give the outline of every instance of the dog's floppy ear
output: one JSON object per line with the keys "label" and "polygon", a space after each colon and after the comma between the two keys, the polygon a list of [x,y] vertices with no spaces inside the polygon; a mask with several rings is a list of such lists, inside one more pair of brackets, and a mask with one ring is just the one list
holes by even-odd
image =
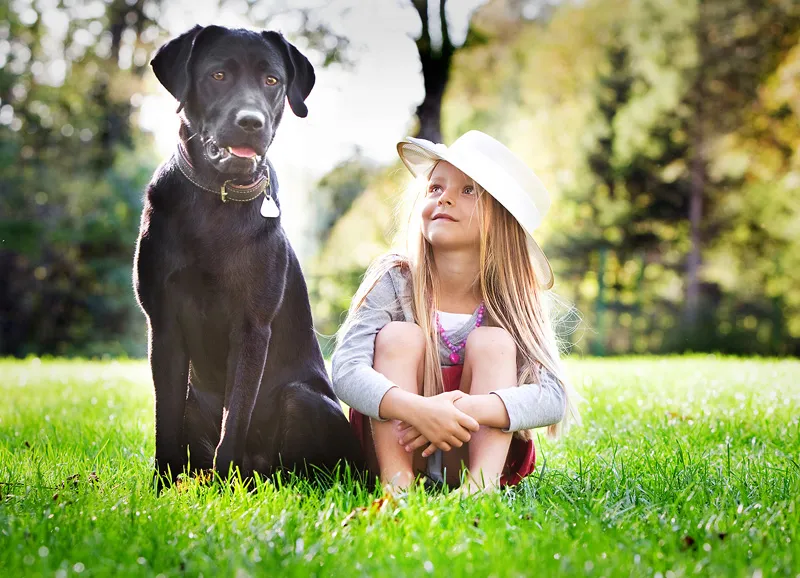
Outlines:
{"label": "dog's floppy ear", "polygon": [[286,64],[288,78],[287,87],[287,98],[290,106],[295,115],[299,117],[306,117],[309,112],[304,102],[310,93],[315,83],[315,75],[313,67],[307,58],[293,45],[284,38],[280,33],[272,31],[263,31],[262,35],[265,40],[275,45],[283,54]]}
{"label": "dog's floppy ear", "polygon": [[214,26],[204,27],[196,24],[193,28],[170,41],[160,47],[150,63],[158,80],[179,102],[178,113],[184,107],[191,85],[191,68],[192,60],[195,50],[210,33],[224,31],[222,27]]}

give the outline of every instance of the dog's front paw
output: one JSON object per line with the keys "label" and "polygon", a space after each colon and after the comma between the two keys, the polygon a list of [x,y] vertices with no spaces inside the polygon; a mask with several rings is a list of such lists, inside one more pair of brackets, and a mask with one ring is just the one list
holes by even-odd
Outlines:
{"label": "dog's front paw", "polygon": [[230,454],[218,447],[214,461],[214,470],[219,477],[223,480],[233,480],[239,477],[246,479],[252,476],[252,471],[244,461],[235,458],[232,453]]}
{"label": "dog's front paw", "polygon": [[163,490],[168,488],[177,482],[179,475],[185,470],[185,464],[179,460],[171,459],[165,459],[156,457],[154,466],[153,479],[153,484],[158,494]]}
{"label": "dog's front paw", "polygon": [[223,480],[234,478],[237,474],[238,468],[235,462],[232,458],[227,458],[218,454],[215,458],[214,465],[214,470],[219,477]]}

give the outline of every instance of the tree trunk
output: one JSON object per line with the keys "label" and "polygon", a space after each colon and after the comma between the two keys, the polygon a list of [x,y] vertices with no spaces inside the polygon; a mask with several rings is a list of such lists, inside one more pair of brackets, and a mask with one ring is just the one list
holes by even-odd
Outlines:
{"label": "tree trunk", "polygon": [[707,59],[707,32],[704,19],[704,0],[699,0],[696,27],[696,37],[698,54],[696,75],[690,98],[693,102],[694,113],[691,142],[689,215],[690,233],[690,250],[687,258],[684,321],[685,328],[690,331],[694,329],[698,320],[700,301],[700,283],[699,274],[701,262],[703,203],[706,180],[705,137],[704,124],[706,120],[704,112],[705,97],[704,72]]}
{"label": "tree trunk", "polygon": [[598,291],[597,297],[595,303],[595,323],[597,339],[593,343],[594,347],[592,353],[599,356],[604,356],[606,352],[606,344],[608,340],[608,335],[606,334],[605,321],[606,312],[605,285],[604,275],[606,270],[606,264],[607,246],[601,246],[598,250],[598,264],[597,269]]}
{"label": "tree trunk", "polygon": [[686,281],[686,299],[684,317],[687,327],[691,329],[697,323],[700,296],[699,291],[699,272],[701,264],[701,248],[702,244],[701,231],[703,211],[703,196],[706,179],[706,165],[702,148],[702,135],[693,142],[694,150],[691,161],[690,201],[689,208],[690,239],[691,247],[687,260]]}
{"label": "tree trunk", "polygon": [[439,15],[442,44],[438,50],[434,49],[431,40],[428,13],[428,0],[411,0],[419,15],[423,27],[420,36],[416,41],[422,67],[425,95],[423,100],[416,110],[419,125],[416,136],[435,142],[442,142],[441,123],[441,113],[442,101],[449,78],[450,69],[454,48],[450,39],[445,11],[446,0],[439,0]]}

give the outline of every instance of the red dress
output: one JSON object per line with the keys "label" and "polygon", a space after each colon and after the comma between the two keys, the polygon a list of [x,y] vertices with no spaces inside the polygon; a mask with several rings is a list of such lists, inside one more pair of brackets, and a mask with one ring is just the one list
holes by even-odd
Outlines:
{"label": "red dress", "polygon": [[[505,467],[500,480],[501,486],[516,485],[526,476],[532,473],[535,467],[536,454],[533,442],[512,438],[506,460]],[[350,408],[350,424],[363,447],[367,443],[372,443],[369,421],[362,413]],[[463,365],[441,367],[442,372],[444,391],[448,392],[459,389],[463,369]]]}

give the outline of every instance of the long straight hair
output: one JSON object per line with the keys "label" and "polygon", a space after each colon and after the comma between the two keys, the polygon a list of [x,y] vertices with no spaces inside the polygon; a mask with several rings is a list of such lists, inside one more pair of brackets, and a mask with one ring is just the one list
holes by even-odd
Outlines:
{"label": "long straight hair", "polygon": [[[474,281],[484,302],[489,322],[507,331],[513,339],[517,350],[518,385],[542,382],[542,367],[555,376],[565,395],[567,406],[565,419],[548,427],[548,434],[556,437],[568,429],[570,422],[581,423],[577,404],[579,398],[569,382],[562,364],[552,320],[531,260],[530,238],[514,217],[477,183],[473,183],[478,197],[474,218],[478,219],[480,231],[480,264],[478,277]],[[410,272],[411,280],[411,307],[415,323],[422,329],[426,343],[423,373],[423,395],[429,396],[437,395],[443,391],[435,313],[438,308],[438,276],[432,246],[422,234],[421,211],[414,207],[409,218],[407,239],[408,257],[395,254],[385,255],[372,263],[365,274],[364,279],[352,301],[347,319],[340,332],[340,336],[354,320],[367,295],[381,277],[395,266]],[[518,438],[531,439],[531,429],[515,433]]]}

